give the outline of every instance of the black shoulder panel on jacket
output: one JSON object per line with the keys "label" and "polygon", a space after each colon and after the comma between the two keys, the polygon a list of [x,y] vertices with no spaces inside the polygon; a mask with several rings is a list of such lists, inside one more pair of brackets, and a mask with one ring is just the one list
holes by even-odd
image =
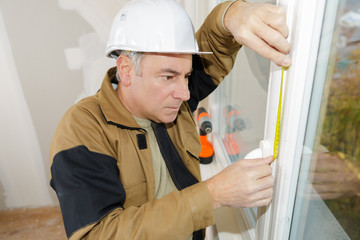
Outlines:
{"label": "black shoulder panel on jacket", "polygon": [[56,192],[59,200],[67,236],[69,237],[77,230],[89,224],[99,221],[110,212],[116,208],[123,207],[125,200],[125,190],[119,179],[119,169],[118,171],[116,160],[110,156],[89,151],[85,146],[78,146],[76,147],[62,151],[55,155],[51,169],[52,178],[50,184]]}
{"label": "black shoulder panel on jacket", "polygon": [[213,81],[210,76],[205,73],[203,65],[201,59],[199,55],[193,55],[193,61],[192,63],[193,67],[193,71],[190,77],[189,84],[188,86],[190,91],[190,98],[188,101],[188,103],[190,107],[193,112],[195,111],[199,102],[208,96],[211,92],[215,90],[217,86]]}

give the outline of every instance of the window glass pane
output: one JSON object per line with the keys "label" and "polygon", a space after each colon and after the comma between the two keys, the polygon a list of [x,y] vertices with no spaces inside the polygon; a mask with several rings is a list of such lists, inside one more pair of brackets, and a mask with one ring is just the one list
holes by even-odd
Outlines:
{"label": "window glass pane", "polygon": [[[223,148],[231,161],[226,164],[231,164],[244,158],[247,153],[259,147],[259,143],[263,138],[264,133],[267,93],[270,63],[268,60],[266,60],[247,48],[243,47],[238,54],[234,68],[228,77],[220,85],[218,89],[218,117],[218,128],[217,135],[220,136]],[[257,208],[246,209],[248,216],[253,228],[256,226]]]}
{"label": "window glass pane", "polygon": [[[360,90],[360,2],[356,0],[339,1],[329,0],[327,4],[321,42],[317,65],[308,123],[307,127],[299,180],[291,231],[291,239],[360,239]],[[325,46],[325,41],[329,41],[329,47]]]}
{"label": "window glass pane", "polygon": [[[265,120],[267,93],[270,66],[270,62],[246,47],[242,47],[238,55],[233,69],[225,81],[219,87],[220,96],[219,107],[219,131],[222,137],[225,148],[230,158],[231,162],[241,159],[249,152],[254,149],[259,147],[259,142],[263,139]],[[251,0],[247,2],[259,2],[275,4],[275,0]]]}
{"label": "window glass pane", "polygon": [[234,162],[245,157],[246,154],[252,150],[259,147],[259,143],[263,138],[265,122],[265,117],[267,94],[267,86],[269,74],[269,69],[270,63],[259,56],[252,51],[244,47],[240,52],[233,70],[228,79],[223,82],[220,86],[220,102],[219,130],[225,147],[231,161]]}
{"label": "window glass pane", "polygon": [[[224,148],[230,160],[229,164],[242,159],[251,151],[259,147],[259,143],[263,139],[264,133],[268,83],[270,71],[270,62],[246,47],[242,47],[237,57],[233,70],[220,85],[218,88],[218,107],[217,116],[218,126],[217,133],[220,137]],[[252,228],[255,228],[257,219],[257,208],[250,208],[246,210]],[[276,0],[251,0],[247,2],[258,2],[275,4]]]}

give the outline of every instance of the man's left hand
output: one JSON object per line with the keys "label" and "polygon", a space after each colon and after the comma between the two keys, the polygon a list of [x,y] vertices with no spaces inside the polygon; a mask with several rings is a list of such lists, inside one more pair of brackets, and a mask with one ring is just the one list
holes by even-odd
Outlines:
{"label": "man's left hand", "polygon": [[231,32],[237,42],[253,50],[262,56],[276,63],[277,65],[287,67],[291,65],[291,59],[287,55],[290,50],[290,45],[286,38],[288,37],[289,31],[286,22],[286,14],[283,8],[275,5],[260,3],[250,3],[239,0],[232,4],[227,11],[224,17],[224,27]]}

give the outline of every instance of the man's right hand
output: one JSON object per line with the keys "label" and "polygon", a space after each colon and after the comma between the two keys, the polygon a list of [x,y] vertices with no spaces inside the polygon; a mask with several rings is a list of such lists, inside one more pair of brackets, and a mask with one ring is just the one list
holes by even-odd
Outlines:
{"label": "man's right hand", "polygon": [[252,159],[242,159],[229,166],[211,178],[206,181],[211,197],[212,195],[214,209],[224,206],[235,207],[253,207],[266,206],[272,201],[273,188],[274,180],[273,182],[272,171],[270,164],[274,158],[270,156],[266,158]]}

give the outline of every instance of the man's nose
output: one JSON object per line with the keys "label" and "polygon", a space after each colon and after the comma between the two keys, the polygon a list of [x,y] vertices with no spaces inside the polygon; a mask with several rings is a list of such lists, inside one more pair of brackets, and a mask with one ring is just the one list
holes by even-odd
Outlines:
{"label": "man's nose", "polygon": [[175,97],[173,98],[179,99],[183,101],[185,101],[189,100],[190,96],[190,94],[188,86],[188,81],[183,79],[181,80],[180,80],[176,87],[176,88],[173,95]]}

